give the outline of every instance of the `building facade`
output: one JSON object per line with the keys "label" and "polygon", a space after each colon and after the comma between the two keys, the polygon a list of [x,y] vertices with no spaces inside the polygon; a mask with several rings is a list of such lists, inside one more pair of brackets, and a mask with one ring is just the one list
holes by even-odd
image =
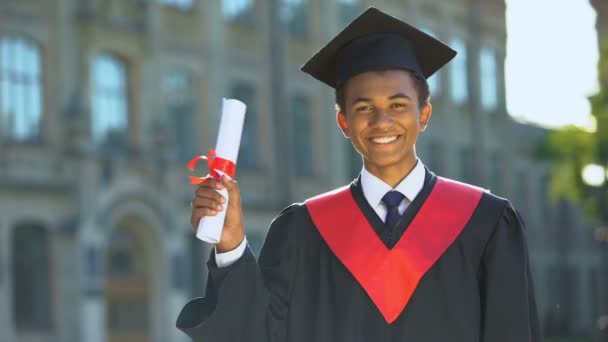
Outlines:
{"label": "building facade", "polygon": [[434,109],[433,121],[418,143],[422,161],[440,175],[475,183],[512,200],[528,222],[530,247],[543,324],[558,334],[585,334],[593,328],[595,314],[607,308],[597,295],[608,291],[608,286],[600,281],[597,252],[576,208],[550,205],[547,198],[548,167],[534,160],[531,147],[544,132],[512,121],[506,110],[504,79],[506,48],[505,7],[504,1],[348,0],[63,0],[0,0],[0,329],[3,341],[117,342],[122,341],[187,341],[174,325],[179,310],[190,297],[203,295],[205,279],[204,263],[212,249],[194,238],[189,222],[192,187],[188,182],[187,160],[214,147],[222,97],[237,97],[248,104],[237,175],[242,193],[249,243],[259,251],[271,219],[286,205],[349,182],[361,170],[361,162],[335,124],[333,91],[299,71],[300,65],[369,4],[403,18],[453,46],[460,53],[454,61],[430,80]]}

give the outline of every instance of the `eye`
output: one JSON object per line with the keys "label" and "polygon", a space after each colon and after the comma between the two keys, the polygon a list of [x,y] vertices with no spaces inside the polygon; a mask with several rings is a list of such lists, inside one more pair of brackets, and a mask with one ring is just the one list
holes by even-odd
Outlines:
{"label": "eye", "polygon": [[392,104],[392,107],[395,108],[406,108],[407,106],[407,104],[403,103],[396,103]]}
{"label": "eye", "polygon": [[364,105],[366,106],[360,106],[355,109],[358,112],[368,111],[372,109],[371,106],[370,106]]}

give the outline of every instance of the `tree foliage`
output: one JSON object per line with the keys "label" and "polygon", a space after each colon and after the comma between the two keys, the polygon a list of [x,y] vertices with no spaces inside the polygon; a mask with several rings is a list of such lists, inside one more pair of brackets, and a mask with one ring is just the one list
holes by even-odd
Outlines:
{"label": "tree foliage", "polygon": [[605,43],[600,52],[600,61],[598,65],[600,88],[598,92],[589,98],[592,109],[592,113],[596,121],[596,129],[594,133],[574,126],[570,126],[554,130],[542,141],[537,150],[537,157],[551,162],[550,195],[553,200],[563,199],[582,204],[591,218],[598,219],[604,211],[608,211],[608,208],[600,208],[598,199],[596,195],[601,193],[607,197],[608,185],[604,185],[603,189],[591,189],[584,184],[581,174],[583,167],[593,162],[608,167],[608,42]]}

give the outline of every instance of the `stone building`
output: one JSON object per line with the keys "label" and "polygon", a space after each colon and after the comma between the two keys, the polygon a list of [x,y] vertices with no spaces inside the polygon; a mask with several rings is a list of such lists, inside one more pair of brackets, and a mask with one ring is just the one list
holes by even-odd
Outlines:
{"label": "stone building", "polygon": [[[117,342],[122,341],[185,341],[185,337],[173,327],[179,310],[188,299],[203,293],[205,279],[204,262],[211,249],[194,238],[189,222],[191,194],[185,162],[214,146],[221,97],[236,97],[245,101],[248,107],[237,176],[241,185],[249,242],[258,251],[271,219],[286,205],[350,181],[362,166],[335,124],[332,91],[297,70],[304,61],[364,8],[371,4],[403,18],[452,45],[460,56],[431,80],[434,110],[431,128],[421,137],[419,149],[422,160],[438,174],[481,185],[512,199],[529,223],[530,246],[544,322],[561,297],[550,294],[554,284],[551,268],[562,261],[557,229],[580,229],[580,218],[572,216],[566,225],[561,217],[565,211],[549,207],[546,197],[546,167],[534,161],[527,142],[536,136],[528,126],[514,124],[506,111],[504,79],[506,48],[505,7],[504,1],[351,0],[0,0],[0,329],[3,341]],[[587,255],[596,251],[568,238],[580,254],[570,260],[577,273],[572,290],[587,300],[572,306],[572,331],[586,331],[593,324],[594,280]]]}

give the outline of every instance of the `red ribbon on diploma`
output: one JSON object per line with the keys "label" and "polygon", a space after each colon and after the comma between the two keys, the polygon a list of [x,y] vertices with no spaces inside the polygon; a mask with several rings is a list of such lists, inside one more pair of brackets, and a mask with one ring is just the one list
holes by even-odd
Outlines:
{"label": "red ribbon on diploma", "polygon": [[221,176],[220,171],[226,174],[232,178],[234,178],[235,174],[236,166],[232,161],[218,157],[217,157],[214,150],[212,149],[208,151],[207,156],[198,156],[189,161],[188,166],[189,170],[193,172],[196,165],[199,160],[206,160],[210,171],[208,175],[203,177],[194,177],[190,176],[190,180],[191,184],[197,185],[202,183],[211,177],[215,178],[217,181],[221,180]]}

